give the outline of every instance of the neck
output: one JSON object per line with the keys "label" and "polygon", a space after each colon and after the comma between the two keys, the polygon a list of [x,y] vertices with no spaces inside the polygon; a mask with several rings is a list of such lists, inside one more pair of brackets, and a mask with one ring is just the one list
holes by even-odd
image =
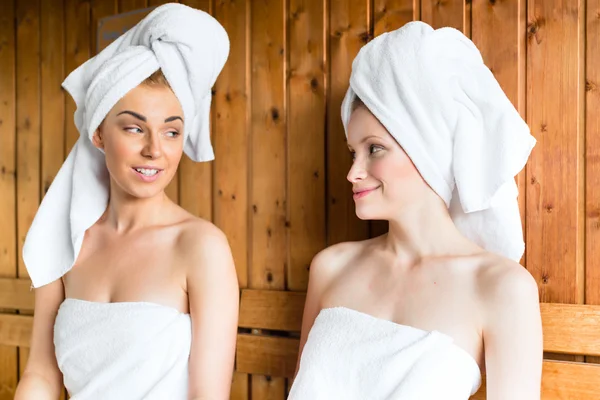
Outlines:
{"label": "neck", "polygon": [[411,263],[415,263],[427,258],[431,258],[455,255],[465,255],[475,253],[482,250],[462,235],[455,226],[443,201],[436,196],[434,199],[427,200],[405,206],[389,220],[389,229],[386,239],[386,247],[399,259],[403,259]]}
{"label": "neck", "polygon": [[163,191],[152,197],[148,198],[138,198],[130,195],[119,188],[111,181],[111,193],[109,203],[106,211],[102,218],[107,223],[119,234],[123,234],[140,229],[159,224],[164,221],[165,210],[165,206],[171,202]]}

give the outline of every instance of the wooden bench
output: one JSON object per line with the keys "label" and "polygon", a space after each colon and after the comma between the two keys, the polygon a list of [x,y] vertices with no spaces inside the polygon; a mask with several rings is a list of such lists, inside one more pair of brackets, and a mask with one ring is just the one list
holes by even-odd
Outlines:
{"label": "wooden bench", "polygon": [[[301,330],[302,313],[305,297],[304,293],[256,290],[242,290],[239,326],[263,332],[258,334],[239,334],[236,358],[236,368],[239,372],[291,378],[295,370],[299,341],[297,333]],[[544,333],[544,348],[545,352],[585,356],[600,356],[600,306],[543,303],[541,307]],[[543,365],[542,400],[572,399],[577,400],[600,400],[600,365],[580,362],[570,362],[545,360]],[[480,390],[472,399],[485,399],[485,383]],[[264,331],[272,331],[293,336],[290,337],[267,335]]]}
{"label": "wooden bench", "polygon": [[[241,297],[239,326],[243,332],[238,334],[236,357],[236,370],[243,373],[292,378],[295,370],[298,352],[302,314],[305,298],[305,293],[261,290],[243,290]],[[544,348],[546,352],[582,356],[600,356],[600,306],[559,304],[541,304],[544,333]],[[575,362],[545,360],[543,367],[542,400],[574,399],[579,400],[600,400],[600,365]],[[30,281],[25,279],[0,279],[0,310],[7,310],[0,314],[0,345],[28,347],[32,328],[32,317],[28,315],[16,315],[9,310],[34,310],[34,296],[30,288]],[[485,384],[473,398],[485,400]]]}

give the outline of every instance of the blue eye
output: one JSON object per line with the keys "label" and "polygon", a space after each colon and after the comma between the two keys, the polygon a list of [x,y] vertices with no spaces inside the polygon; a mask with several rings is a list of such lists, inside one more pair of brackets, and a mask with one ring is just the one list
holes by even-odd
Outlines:
{"label": "blue eye", "polygon": [[178,137],[180,134],[179,132],[175,131],[170,131],[166,133],[167,137],[174,138]]}
{"label": "blue eye", "polygon": [[124,129],[128,132],[135,133],[140,133],[143,131],[138,127],[128,127]]}

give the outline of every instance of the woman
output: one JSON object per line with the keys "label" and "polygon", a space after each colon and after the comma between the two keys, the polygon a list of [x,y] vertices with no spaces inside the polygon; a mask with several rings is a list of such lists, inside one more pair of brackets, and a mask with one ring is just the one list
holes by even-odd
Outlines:
{"label": "woman", "polygon": [[313,259],[302,328],[299,365],[289,399],[422,399],[467,400],[481,384],[481,370],[486,372],[487,400],[540,399],[542,352],[542,334],[536,281],[517,263],[524,251],[514,176],[522,169],[535,142],[528,129],[485,65],[477,49],[461,32],[448,28],[435,30],[421,22],[413,22],[396,31],[379,36],[361,49],[353,64],[350,86],[341,110],[353,163],[347,178],[352,184],[357,216],[362,219],[389,221],[389,233],[369,240],[335,245],[324,250]]}
{"label": "woman", "polygon": [[159,7],[109,47],[73,72],[63,84],[78,104],[75,119],[81,136],[41,205],[27,239],[23,256],[37,293],[30,356],[16,394],[17,399],[58,399],[64,383],[72,399],[228,399],[232,376],[238,311],[238,285],[230,249],[224,234],[209,222],[196,218],[171,201],[164,192],[174,177],[183,151],[196,161],[212,160],[209,128],[211,88],[227,57],[229,43],[224,29],[206,13],[176,4]]}

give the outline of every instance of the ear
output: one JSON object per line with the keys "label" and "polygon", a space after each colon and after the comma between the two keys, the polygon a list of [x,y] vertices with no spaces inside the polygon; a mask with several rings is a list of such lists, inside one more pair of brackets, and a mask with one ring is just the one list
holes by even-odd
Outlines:
{"label": "ear", "polygon": [[94,133],[92,137],[92,142],[95,147],[101,150],[104,150],[104,145],[102,132],[101,131],[99,127]]}

